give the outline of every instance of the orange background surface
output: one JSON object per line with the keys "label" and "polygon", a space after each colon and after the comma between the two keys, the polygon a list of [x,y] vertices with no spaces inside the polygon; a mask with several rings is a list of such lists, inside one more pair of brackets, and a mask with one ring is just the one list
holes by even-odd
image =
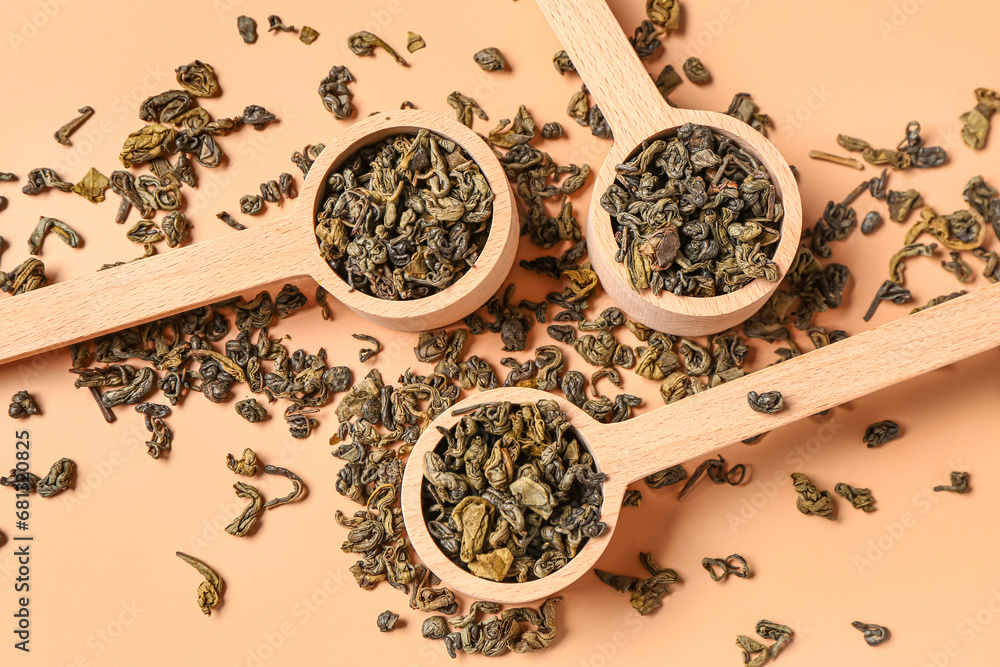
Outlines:
{"label": "orange background surface", "polygon": [[[1000,576],[993,564],[1000,455],[996,447],[999,357],[994,351],[771,434],[752,447],[737,443],[720,453],[751,468],[746,484],[731,488],[702,483],[680,504],[676,487],[643,491],[642,507],[625,510],[601,568],[640,575],[639,551],[648,551],[682,578],[655,613],[642,619],[622,596],[589,575],[568,589],[557,612],[560,636],[547,652],[501,658],[512,663],[575,665],[650,664],[739,665],[734,639],[763,618],[792,626],[795,640],[778,658],[783,665],[985,665],[1000,651]],[[246,424],[232,409],[192,395],[166,420],[176,435],[169,459],[149,459],[141,416],[121,407],[115,424],[105,424],[87,392],[73,388],[67,350],[0,367],[0,398],[26,387],[45,413],[20,422],[0,418],[0,467],[13,465],[14,430],[30,428],[35,472],[66,455],[80,466],[75,490],[32,502],[32,653],[14,651],[14,493],[0,489],[0,618],[0,665],[174,665],[445,664],[444,646],[419,637],[423,614],[407,609],[406,597],[384,585],[371,593],[358,589],[347,569],[355,559],[339,550],[345,532],[333,520],[334,509],[356,509],[333,488],[340,462],[330,457],[327,439],[337,428],[333,402],[322,411],[319,434],[293,441],[277,411],[264,424]],[[411,100],[420,108],[452,114],[444,99],[454,89],[475,97],[491,117],[473,126],[483,134],[524,102],[538,122],[562,121],[568,136],[542,145],[557,161],[600,165],[610,145],[568,119],[564,110],[580,79],[556,74],[549,60],[561,46],[530,0],[402,0],[319,3],[222,0],[160,4],[55,0],[7,0],[0,23],[0,170],[17,172],[21,181],[0,185],[11,204],[0,215],[0,234],[9,242],[0,264],[7,271],[26,257],[25,241],[41,214],[63,219],[79,230],[86,243],[76,251],[49,237],[42,252],[50,280],[63,281],[142,253],[113,221],[118,197],[99,205],[56,191],[29,198],[18,192],[29,169],[46,165],[74,183],[92,166],[110,175],[126,134],[142,126],[136,112],[144,98],[174,87],[173,68],[197,58],[215,66],[224,95],[199,102],[216,117],[237,115],[247,104],[262,104],[281,119],[261,133],[246,129],[219,140],[230,162],[214,172],[195,165],[200,183],[187,205],[196,243],[232,232],[213,216],[222,208],[238,214],[238,198],[285,170],[301,179],[288,155],[345,130],[321,105],[315,88],[334,63],[353,71],[357,118]],[[725,110],[734,93],[747,91],[775,121],[769,136],[798,170],[807,226],[859,182],[875,175],[808,160],[809,148],[840,152],[834,137],[842,132],[893,148],[911,119],[922,122],[926,144],[946,147],[951,162],[941,169],[890,174],[890,189],[916,187],[941,214],[962,208],[961,188],[975,173],[1000,182],[998,128],[984,151],[973,152],[960,142],[958,116],[973,107],[975,86],[997,87],[996,34],[1000,5],[984,1],[852,0],[829,4],[788,0],[702,0],[684,2],[684,26],[647,65],[652,73],[698,54],[713,74],[710,86],[683,84],[671,97],[681,106]],[[934,258],[908,262],[907,282],[917,301],[901,306],[884,303],[870,324],[861,318],[907,228],[887,220],[876,234],[833,244],[834,259],[853,269],[843,308],[818,315],[818,324],[854,333],[901,316],[930,298],[962,287]],[[312,301],[313,283],[300,281],[311,305],[271,330],[310,352],[324,347],[359,378],[376,366],[391,383],[407,367],[428,371],[411,356],[416,335],[381,330],[333,303],[334,322],[324,322]],[[306,500],[267,516],[255,536],[238,540],[222,530],[245,504],[235,496],[223,456],[253,446],[262,460],[295,470],[310,488]],[[838,498],[840,520],[831,522],[798,513],[788,473],[804,472],[822,489],[841,481],[872,489],[878,510],[865,515]],[[199,574],[173,556],[177,549],[202,557],[227,580],[224,604],[208,619],[195,606]],[[385,55],[359,59],[346,49],[346,35],[367,28],[396,46],[412,63],[404,70]],[[750,580],[711,581],[700,565],[701,557],[743,553],[755,572]],[[900,422],[904,436],[880,449],[866,450],[860,437],[868,424],[885,418]],[[275,10],[291,25],[311,24],[321,35],[310,47],[288,34],[268,34],[266,16]],[[86,103],[98,111],[64,148],[53,141],[52,133]],[[657,384],[625,371],[623,390],[645,397],[640,413],[661,405]],[[485,45],[499,47],[512,67],[510,72],[482,73],[470,56]],[[515,268],[518,298],[539,298],[558,284]],[[887,625],[893,638],[873,650],[849,624],[855,620]],[[611,0],[612,10],[629,33],[643,17],[642,0]],[[930,493],[953,469],[971,472],[969,495]],[[361,365],[352,331],[374,334],[386,348]],[[498,336],[487,333],[466,349],[495,363],[502,357]],[[260,38],[252,47],[242,44],[234,24],[241,13],[258,19]],[[386,608],[401,613],[400,628],[380,635],[374,620]],[[749,366],[762,367],[776,358],[756,340]],[[256,480],[266,497],[285,494],[286,480]],[[406,30],[424,35],[428,48],[406,55]],[[581,224],[590,198],[589,187],[573,197]],[[871,208],[886,209],[865,194],[855,204],[859,219]],[[252,226],[282,215],[272,204],[263,216],[238,219]],[[571,352],[566,364],[590,375],[593,369]],[[551,342],[536,324],[528,346]],[[518,257],[544,255],[524,239]]]}

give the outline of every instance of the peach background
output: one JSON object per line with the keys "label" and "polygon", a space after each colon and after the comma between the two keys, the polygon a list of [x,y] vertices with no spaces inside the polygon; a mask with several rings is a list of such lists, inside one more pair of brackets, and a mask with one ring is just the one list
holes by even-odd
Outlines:
{"label": "peach background", "polygon": [[[683,577],[655,614],[640,619],[622,596],[588,576],[567,590],[558,612],[560,639],[545,653],[504,658],[520,664],[740,664],[734,640],[763,617],[792,626],[796,639],[781,656],[781,664],[983,665],[999,652],[1000,576],[991,565],[997,542],[991,522],[1000,497],[996,482],[1000,358],[989,353],[766,436],[757,446],[733,445],[721,454],[752,469],[747,484],[733,488],[701,484],[680,506],[674,488],[643,492],[642,508],[624,511],[616,539],[599,564],[605,569],[639,575],[638,551],[648,551]],[[330,459],[326,439],[337,428],[332,404],[322,412],[320,433],[302,442],[291,439],[276,410],[265,424],[249,425],[224,406],[192,396],[167,419],[176,439],[167,461],[147,457],[141,416],[120,407],[116,424],[105,425],[87,392],[73,389],[66,350],[0,368],[0,398],[28,387],[46,414],[21,422],[3,421],[0,464],[13,462],[14,429],[30,428],[36,473],[64,455],[80,464],[76,490],[32,503],[32,654],[12,649],[14,543],[0,546],[0,662],[19,665],[291,665],[330,661],[423,666],[448,662],[442,644],[420,639],[421,614],[408,610],[405,596],[387,587],[361,592],[346,569],[355,560],[338,549],[345,533],[333,521],[333,508],[355,509],[333,489],[339,462]],[[215,116],[234,115],[253,102],[277,113],[281,121],[260,134],[248,129],[220,140],[232,162],[222,170],[197,169],[200,185],[188,207],[196,242],[231,232],[213,216],[282,171],[296,174],[290,152],[345,130],[322,107],[314,90],[331,65],[346,64],[352,72],[359,116],[411,99],[421,108],[451,114],[444,97],[456,89],[476,97],[492,118],[473,127],[482,133],[526,102],[539,124],[558,119],[570,136],[543,145],[558,161],[600,164],[609,146],[566,118],[565,106],[580,80],[556,75],[549,58],[560,47],[533,2],[438,0],[281,3],[285,23],[316,27],[321,37],[309,48],[289,34],[266,34],[266,17],[277,5],[253,0],[173,3],[154,10],[146,3],[8,0],[0,20],[1,170],[19,173],[20,182],[0,184],[11,205],[0,214],[0,232],[10,244],[0,261],[6,270],[25,258],[25,240],[41,213],[65,219],[86,238],[79,251],[49,237],[42,253],[52,279],[63,281],[141,252],[113,222],[117,196],[98,206],[58,191],[29,199],[18,192],[29,169],[47,165],[74,182],[92,165],[109,175],[144,97],[173,87],[173,68],[197,57],[215,66],[225,94],[202,104]],[[776,123],[769,136],[799,170],[807,225],[861,180],[876,175],[807,160],[809,148],[835,151],[838,131],[894,147],[909,119],[921,121],[927,144],[947,147],[952,162],[944,169],[891,174],[891,188],[917,187],[941,213],[962,207],[961,188],[974,173],[999,182],[997,135],[977,154],[960,143],[958,116],[972,107],[974,86],[997,86],[995,36],[1000,6],[989,2],[706,0],[685,3],[684,31],[669,38],[650,70],[699,54],[715,79],[703,88],[685,82],[672,96],[680,105],[724,110],[735,92],[748,91]],[[390,381],[411,364],[415,335],[378,330],[334,303],[335,322],[324,322],[313,305],[273,329],[309,351],[324,346],[357,374],[378,366]],[[305,502],[268,514],[255,537],[239,540],[220,531],[242,507],[223,457],[246,446],[302,475],[310,490]],[[818,324],[855,333],[869,326],[860,319],[906,229],[888,220],[876,234],[834,245],[834,260],[851,265],[853,278],[843,308],[817,317]],[[863,515],[838,498],[841,519],[831,522],[798,514],[787,474],[804,471],[823,489],[842,481],[873,488],[878,511]],[[360,59],[346,51],[345,36],[367,27],[403,51],[407,29],[423,34],[429,47],[410,56],[407,70],[382,55]],[[223,605],[209,620],[194,605],[199,575],[173,555],[177,549],[202,556],[228,583]],[[937,265],[940,257],[909,262],[906,281],[919,303],[961,286]],[[754,578],[713,583],[699,561],[736,552],[749,558]],[[860,439],[866,424],[889,417],[901,423],[905,436],[881,449],[867,451]],[[85,103],[98,111],[65,148],[50,136]],[[488,44],[501,48],[513,68],[509,73],[483,73],[470,55]],[[877,650],[865,645],[851,620],[886,624],[894,636]],[[375,334],[387,348],[368,364],[357,363],[353,331]],[[928,493],[954,469],[972,472],[970,495]],[[657,385],[624,372],[624,390],[645,397],[645,411],[660,405]],[[629,33],[643,16],[642,0],[612,0],[612,8]],[[517,270],[518,298],[538,298],[557,285]],[[261,26],[258,44],[246,47],[235,32],[239,14],[252,15]],[[387,607],[403,615],[397,632],[379,636],[374,618]],[[0,492],[0,530],[13,533],[13,493]],[[469,351],[499,360],[498,337],[477,338]],[[883,304],[871,326],[901,316],[914,305]],[[285,480],[256,481],[267,497],[285,493]],[[775,358],[759,344],[750,364],[759,368]],[[252,226],[281,214],[271,205],[264,216],[242,220]],[[582,222],[590,189],[574,198]],[[860,219],[873,204],[866,194],[855,205]],[[530,345],[551,342],[536,325]],[[593,372],[575,354],[568,367]],[[520,257],[540,254],[524,241]]]}

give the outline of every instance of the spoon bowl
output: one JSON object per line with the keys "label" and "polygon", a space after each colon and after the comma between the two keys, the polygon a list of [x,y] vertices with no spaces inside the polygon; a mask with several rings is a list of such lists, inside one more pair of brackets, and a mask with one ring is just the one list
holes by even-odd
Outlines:
{"label": "spoon bowl", "polygon": [[[427,111],[404,110],[376,114],[356,123],[333,139],[312,164],[292,212],[286,217],[231,234],[0,300],[0,364],[229,298],[272,283],[309,276],[342,303],[366,319],[387,328],[410,331],[436,328],[459,320],[481,306],[498,290],[514,262],[518,236],[516,209],[509,183],[496,156],[479,135],[456,121]],[[407,301],[388,301],[351,289],[320,255],[314,226],[328,175],[361,148],[395,134],[414,134],[422,128],[460,144],[476,162],[494,193],[493,214],[489,235],[476,263],[451,285],[431,296]]]}
{"label": "spoon bowl", "polygon": [[[600,536],[590,539],[565,566],[541,579],[522,583],[500,583],[482,579],[462,569],[440,550],[427,528],[422,507],[423,460],[426,453],[435,449],[442,438],[436,427],[451,428],[461,418],[449,410],[429,424],[410,453],[402,481],[401,502],[406,529],[415,550],[426,565],[448,585],[473,597],[507,603],[524,603],[552,595],[586,574],[603,554],[616,527],[627,485],[678,463],[705,456],[719,448],[780,427],[1000,345],[1000,329],[994,325],[1000,309],[1000,283],[900,319],[704,391],[623,422],[611,424],[597,422],[562,396],[532,389],[504,388],[487,391],[456,404],[455,411],[488,402],[508,401],[519,404],[544,399],[555,400],[568,417],[579,438],[593,456],[598,470],[606,475],[600,519],[608,526]],[[752,411],[746,395],[750,392],[780,391],[785,407],[773,415]]]}
{"label": "spoon bowl", "polygon": [[[792,170],[773,144],[748,125],[728,115],[706,111],[672,108],[662,97],[634,51],[604,0],[537,0],[545,16],[560,39],[614,133],[614,145],[596,177],[589,209],[586,235],[589,258],[603,286],[616,305],[644,325],[684,337],[717,333],[740,323],[761,307],[776,289],[794,260],[801,234],[802,216],[800,195]],[[618,249],[609,214],[600,206],[600,198],[616,177],[615,167],[628,159],[645,141],[671,136],[686,122],[705,126],[734,140],[767,169],[784,209],[780,238],[773,259],[779,273],[776,283],[758,279],[733,292],[713,297],[680,296],[664,291],[654,294],[649,288],[637,292],[630,284],[625,264],[614,261]]]}

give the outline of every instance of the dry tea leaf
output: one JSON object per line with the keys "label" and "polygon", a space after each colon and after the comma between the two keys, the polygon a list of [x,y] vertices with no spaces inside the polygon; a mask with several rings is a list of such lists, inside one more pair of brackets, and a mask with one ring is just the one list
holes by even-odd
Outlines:
{"label": "dry tea leaf", "polygon": [[967,262],[964,261],[958,252],[950,251],[951,261],[941,261],[942,267],[949,272],[954,273],[958,281],[964,283],[970,282],[974,277],[973,271]]}
{"label": "dry tea leaf", "polygon": [[146,428],[152,435],[152,439],[146,442],[148,453],[153,459],[158,459],[172,448],[172,432],[163,421],[163,417],[168,416],[171,411],[168,406],[151,403],[142,403],[135,406],[135,411],[143,414]]}
{"label": "dry tea leaf", "polygon": [[214,570],[201,560],[178,551],[176,555],[194,568],[206,578],[197,588],[197,598],[199,607],[205,615],[211,616],[212,610],[219,602],[224,584],[222,579]]}
{"label": "dry tea leaf", "polygon": [[697,84],[704,84],[711,81],[711,75],[700,60],[696,57],[692,56],[687,59],[683,65],[683,71],[690,82]]}
{"label": "dry tea leaf", "polygon": [[910,291],[901,285],[891,280],[885,280],[877,291],[869,308],[863,317],[864,321],[869,321],[873,316],[882,301],[890,301],[898,305],[912,300],[912,295]]}
{"label": "dry tea leaf", "polygon": [[247,421],[253,423],[263,421],[267,416],[267,412],[265,408],[256,401],[256,399],[251,397],[237,402],[235,405],[236,412]]}
{"label": "dry tea leaf", "polygon": [[238,537],[246,536],[256,524],[263,509],[264,501],[259,491],[254,487],[238,481],[234,486],[238,497],[250,499],[250,503],[237,518],[226,527],[226,532]]}
{"label": "dry tea leaf", "polygon": [[904,222],[912,209],[923,207],[923,201],[919,192],[914,189],[909,189],[905,191],[889,191],[887,194],[887,203],[889,210],[889,218],[896,222]]}
{"label": "dry tea leaf", "polygon": [[646,14],[649,20],[664,31],[671,31],[679,29],[680,25],[680,21],[681,5],[679,0],[646,0]]}
{"label": "dry tea leaf", "polygon": [[268,15],[268,24],[269,22],[268,32],[276,31],[295,32],[296,28],[293,26],[286,26],[278,15]]}
{"label": "dry tea leaf", "polygon": [[223,211],[216,214],[216,217],[221,220],[229,226],[237,231],[241,231],[246,229],[246,227],[234,219],[228,212]]}
{"label": "dry tea leaf", "polygon": [[426,43],[423,37],[408,30],[407,35],[407,50],[411,53],[426,47]]}
{"label": "dry tea leaf", "polygon": [[682,79],[673,66],[668,63],[661,71],[655,80],[656,86],[662,96],[666,99],[674,89],[682,83]]}
{"label": "dry tea leaf", "polygon": [[47,284],[44,264],[39,260],[31,257],[9,272],[0,271],[0,291],[16,295],[37,289]]}
{"label": "dry tea leaf", "polygon": [[[702,565],[709,574],[713,581],[719,582],[724,580],[731,574],[739,578],[748,578],[752,574],[745,558],[738,554],[734,554],[726,558],[703,558]],[[716,573],[716,568],[719,568],[719,574]]]}
{"label": "dry tea leaf", "polygon": [[568,73],[576,73],[576,69],[566,51],[564,50],[560,50],[554,55],[552,60],[557,72],[561,75]]}
{"label": "dry tea leaf", "polygon": [[44,216],[40,216],[39,222],[28,240],[29,253],[32,255],[40,255],[43,242],[46,235],[51,231],[70,247],[75,248],[79,247],[82,241],[78,233],[65,223],[57,219]]}
{"label": "dry tea leaf", "polygon": [[26,390],[22,390],[13,395],[8,411],[8,415],[12,418],[19,419],[30,415],[39,414],[39,410],[37,404],[32,396]]}
{"label": "dry tea leaf", "polygon": [[860,227],[861,233],[867,235],[872,233],[882,225],[882,215],[877,211],[874,210],[867,213]]}
{"label": "dry tea leaf", "polygon": [[564,132],[562,125],[557,122],[549,122],[544,125],[541,131],[542,138],[549,139],[558,138],[563,136]]}
{"label": "dry tea leaf", "polygon": [[237,20],[238,31],[241,37],[246,44],[252,44],[256,42],[257,38],[257,24],[255,20],[247,16],[240,16]]}
{"label": "dry tea leaf", "polygon": [[648,476],[644,480],[647,486],[654,489],[660,488],[674,484],[687,479],[687,473],[682,464],[676,465]]}
{"label": "dry tea leaf", "polygon": [[928,301],[926,305],[913,309],[910,314],[916,313],[965,295],[967,292],[964,290],[936,297]]}
{"label": "dry tea leaf", "polygon": [[56,495],[68,489],[72,486],[75,476],[77,468],[76,463],[72,460],[68,458],[62,458],[54,463],[46,476],[35,481],[35,489],[40,497],[47,498]]}
{"label": "dry tea leaf", "polygon": [[214,97],[220,93],[218,81],[214,70],[211,65],[196,59],[189,64],[180,66],[175,69],[176,79],[181,88],[198,97]]}
{"label": "dry tea leaf", "polygon": [[634,36],[627,38],[640,59],[647,59],[653,57],[662,44],[657,37],[661,33],[654,24],[650,20],[646,19],[641,22],[634,32]]}
{"label": "dry tea leaf", "polygon": [[989,130],[991,117],[995,112],[1000,111],[1000,93],[986,88],[977,88],[974,92],[977,103],[974,108],[960,117],[963,124],[961,136],[966,145],[976,150],[982,149],[985,145]]}
{"label": "dry tea leaf", "polygon": [[833,500],[828,491],[819,491],[809,480],[806,476],[800,473],[792,473],[791,477],[795,490],[799,495],[795,504],[800,512],[807,515],[811,514],[834,520],[836,516]]}
{"label": "dry tea leaf", "polygon": [[96,203],[104,201],[105,197],[104,192],[110,185],[108,178],[92,167],[79,182],[73,186],[72,191],[90,201]]}
{"label": "dry tea leaf", "polygon": [[589,113],[590,109],[586,91],[583,89],[578,91],[572,96],[567,108],[567,114],[579,124],[585,127],[589,125]]}
{"label": "dry tea leaf", "polygon": [[347,42],[348,46],[353,53],[359,56],[374,55],[374,48],[381,48],[394,58],[397,63],[404,66],[408,65],[407,61],[401,56],[390,46],[380,38],[372,33],[367,31],[360,31],[349,36]]}
{"label": "dry tea leaf", "polygon": [[869,646],[877,646],[889,638],[890,632],[887,627],[875,624],[867,624],[860,621],[852,622],[852,627],[862,632],[864,639]]}
{"label": "dry tea leaf", "polygon": [[69,146],[73,144],[68,137],[74,132],[95,113],[94,109],[88,106],[84,106],[78,110],[79,116],[69,121],[57,130],[53,136],[58,143]]}
{"label": "dry tea leaf", "polygon": [[240,200],[240,208],[242,214],[254,216],[263,212],[263,198],[259,195],[244,195]]}
{"label": "dry tea leaf", "polygon": [[383,611],[385,612],[380,613],[377,619],[377,626],[380,632],[388,632],[393,630],[396,626],[399,616],[399,615],[389,610]]}
{"label": "dry tea leaf", "polygon": [[598,577],[605,583],[620,592],[629,592],[631,605],[641,616],[646,616],[662,604],[661,598],[669,592],[668,586],[675,583],[680,579],[674,570],[667,568],[662,568],[653,561],[651,553],[640,553],[640,560],[651,576],[645,579],[641,579],[625,575],[615,575],[598,569],[594,570]]}
{"label": "dry tea leaf", "polygon": [[27,195],[36,195],[49,188],[55,188],[63,192],[69,192],[73,189],[73,184],[62,181],[52,169],[48,168],[36,168],[28,172],[26,185],[22,187],[22,192]]}
{"label": "dry tea leaf", "polygon": [[938,244],[934,243],[927,245],[915,243],[904,246],[891,257],[889,265],[889,275],[891,281],[898,284],[902,284],[904,280],[905,259],[918,256],[933,256]]}
{"label": "dry tea leaf", "polygon": [[346,85],[354,81],[353,76],[345,66],[333,66],[326,77],[320,83],[318,91],[325,108],[332,113],[338,119],[346,119],[352,116],[354,111],[352,100],[352,94]]}
{"label": "dry tea leaf", "polygon": [[737,93],[731,102],[726,114],[740,120],[749,125],[762,134],[766,134],[766,127],[771,125],[771,118],[766,114],[758,113],[759,109],[756,103],[752,101],[751,96],[747,93]]}
{"label": "dry tea leaf", "polygon": [[227,467],[236,474],[251,477],[255,475],[257,471],[257,454],[250,448],[245,448],[242,454],[241,459],[237,460],[232,454],[227,454]]}
{"label": "dry tea leaf", "polygon": [[760,394],[754,391],[750,391],[747,396],[748,402],[751,408],[757,412],[767,414],[773,414],[779,411],[783,408],[783,398],[781,393],[777,391],[771,391]]}
{"label": "dry tea leaf", "polygon": [[175,131],[157,123],[152,123],[132,133],[125,140],[120,157],[122,164],[127,168],[135,164],[151,160],[170,152],[170,146],[173,142],[176,135]]}
{"label": "dry tea leaf", "polygon": [[453,91],[448,97],[447,102],[456,112],[457,120],[464,125],[471,127],[473,114],[484,120],[488,120],[487,114],[483,111],[476,100],[457,91]]}
{"label": "dry tea leaf", "polygon": [[971,490],[969,486],[969,472],[952,471],[950,475],[951,481],[951,485],[940,485],[933,488],[934,492],[947,491],[961,493],[967,493]]}
{"label": "dry tea leaf", "polygon": [[838,483],[835,487],[835,492],[846,499],[856,509],[860,509],[867,513],[871,512],[875,510],[874,501],[870,489],[853,487],[845,483]]}
{"label": "dry tea leaf", "polygon": [[478,66],[485,71],[505,71],[507,68],[507,62],[500,50],[495,47],[487,47],[474,54],[474,59]]}
{"label": "dry tea leaf", "polygon": [[172,211],[164,217],[161,224],[163,233],[168,246],[172,248],[183,244],[189,240],[189,231],[191,226],[184,213],[180,211]]}
{"label": "dry tea leaf", "polygon": [[808,156],[813,159],[816,159],[854,168],[860,170],[864,169],[864,165],[860,162],[852,158],[840,156],[817,150],[810,150]]}
{"label": "dry tea leaf", "polygon": [[319,32],[307,25],[304,24],[299,34],[299,40],[307,45],[311,45],[319,36]]}

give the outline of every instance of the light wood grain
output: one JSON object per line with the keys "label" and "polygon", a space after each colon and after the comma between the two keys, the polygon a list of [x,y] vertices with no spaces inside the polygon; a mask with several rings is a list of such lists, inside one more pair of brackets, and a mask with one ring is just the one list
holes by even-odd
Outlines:
{"label": "light wood grain", "polygon": [[[423,521],[420,493],[423,474],[422,457],[441,442],[437,427],[449,428],[459,419],[449,411],[428,427],[414,448],[403,478],[402,497],[404,519],[414,547],[425,563],[449,585],[474,597],[518,604],[552,595],[587,573],[603,552],[616,526],[626,486],[657,471],[688,460],[697,459],[727,445],[772,430],[944,366],[1000,346],[1000,328],[995,325],[1000,312],[1000,285],[994,285],[732,381],[618,424],[598,423],[560,396],[531,389],[507,388],[490,391],[458,403],[458,407],[491,401],[523,402],[556,399],[594,456],[599,470],[607,474],[601,520],[609,526],[601,536],[590,541],[569,564],[546,578],[522,584],[504,584],[483,580],[459,568],[437,548]],[[781,391],[786,406],[774,415],[759,414],[748,407],[747,392]]]}
{"label": "light wood grain", "polygon": [[[208,241],[0,300],[0,363],[5,363],[231,297],[270,283],[310,276],[341,302],[364,317],[388,328],[413,331],[449,325],[477,309],[498,290],[513,264],[518,236],[517,215],[508,181],[494,153],[476,133],[454,120],[424,111],[407,110],[371,116],[355,124],[331,141],[313,164],[290,216]],[[360,147],[396,133],[414,133],[422,127],[461,144],[480,166],[495,195],[491,233],[475,265],[452,286],[434,295],[414,301],[391,302],[351,290],[320,256],[313,223],[327,175]]]}
{"label": "light wood grain", "polygon": [[604,288],[620,308],[642,323],[661,331],[688,336],[717,333],[740,323],[759,308],[779,285],[758,279],[734,293],[708,298],[684,297],[668,293],[652,294],[649,289],[637,292],[630,286],[625,265],[614,261],[618,248],[608,215],[598,201],[615,177],[614,167],[625,161],[642,141],[674,135],[675,128],[687,122],[708,126],[740,143],[767,168],[785,208],[781,237],[773,259],[778,269],[779,280],[785,276],[795,256],[801,235],[802,213],[798,186],[787,162],[765,137],[744,123],[724,114],[706,111],[670,108],[660,95],[604,0],[538,0],[539,5],[614,131],[615,143],[596,177],[588,215],[587,238],[589,256]]}

